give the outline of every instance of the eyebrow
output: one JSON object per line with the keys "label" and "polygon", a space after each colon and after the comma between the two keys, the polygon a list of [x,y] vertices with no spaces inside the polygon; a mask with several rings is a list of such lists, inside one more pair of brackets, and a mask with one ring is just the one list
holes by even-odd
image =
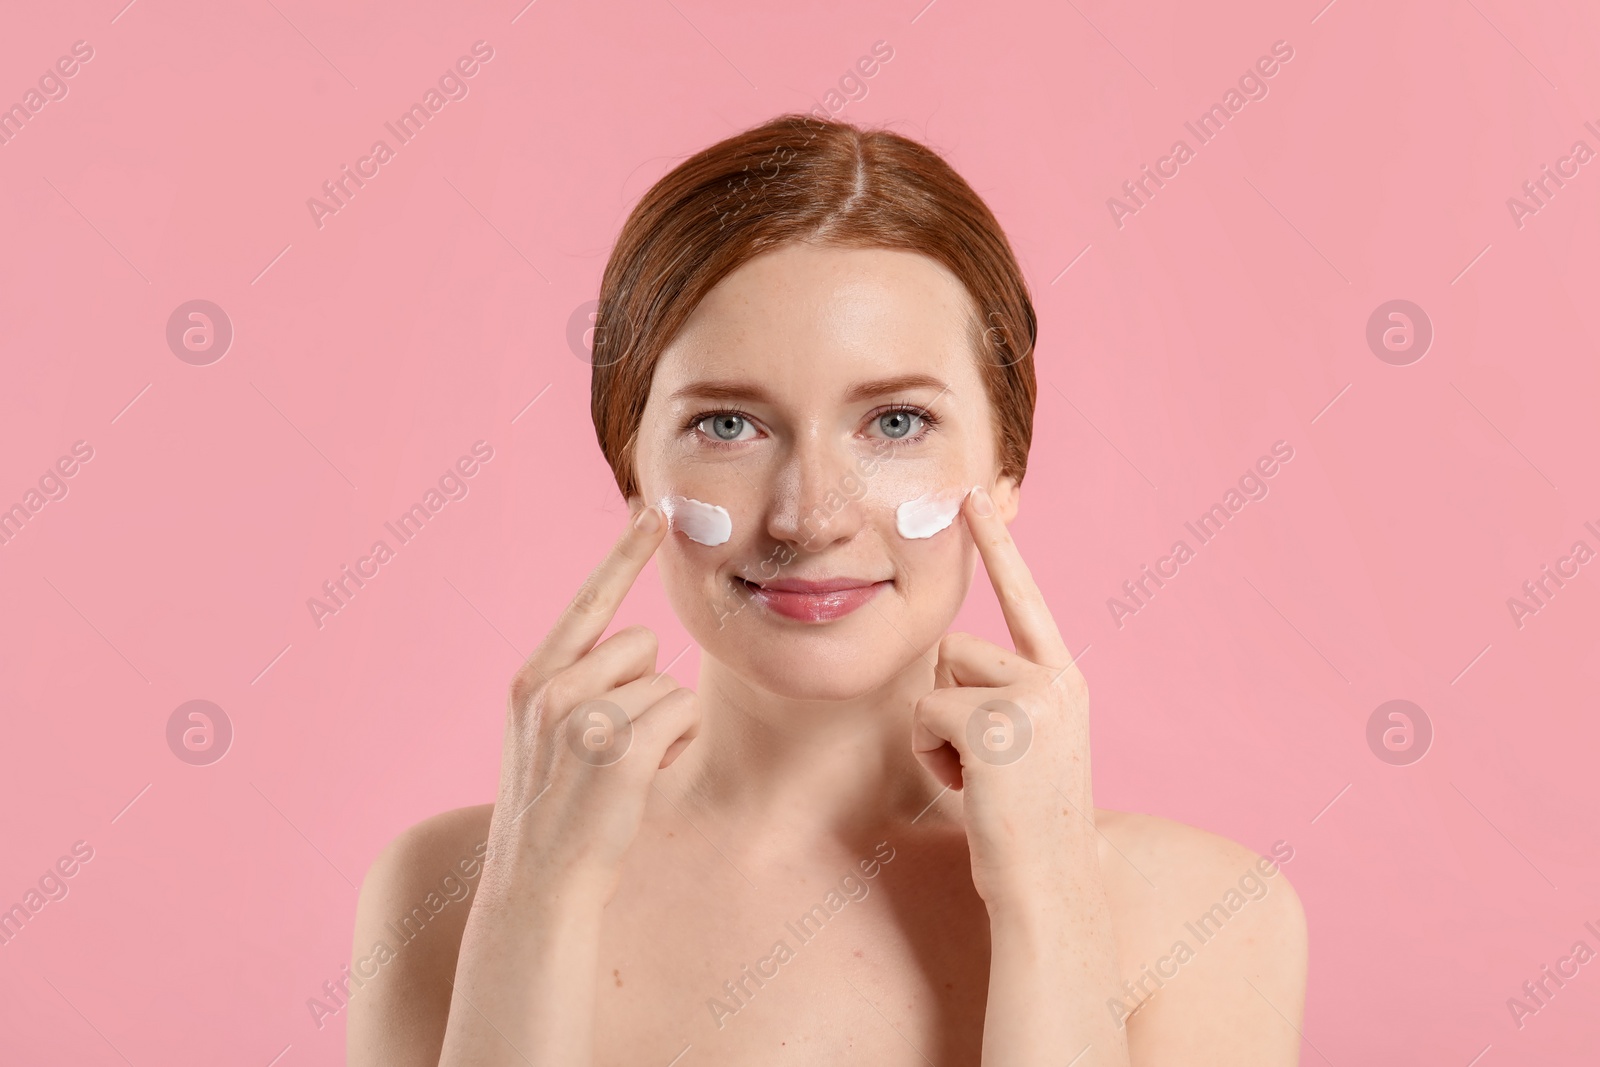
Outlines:
{"label": "eyebrow", "polygon": [[[692,382],[672,393],[672,399],[695,398],[772,403],[772,394],[759,383],[736,380],[717,379]],[[846,394],[845,401],[853,403],[892,393],[922,388],[937,390],[941,395],[952,391],[950,386],[939,378],[921,373],[910,373],[857,383]]]}

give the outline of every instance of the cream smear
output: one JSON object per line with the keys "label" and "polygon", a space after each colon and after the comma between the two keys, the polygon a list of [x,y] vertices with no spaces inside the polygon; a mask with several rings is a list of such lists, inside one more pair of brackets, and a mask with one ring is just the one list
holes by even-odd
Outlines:
{"label": "cream smear", "polygon": [[731,535],[731,519],[727,511],[720,506],[681,496],[669,496],[662,498],[659,505],[668,522],[669,528],[681,531],[691,540],[706,546],[716,546],[727,542]]}
{"label": "cream smear", "polygon": [[896,513],[896,527],[901,536],[907,539],[923,539],[931,537],[951,525],[970,489],[960,489],[929,492],[900,504]]}

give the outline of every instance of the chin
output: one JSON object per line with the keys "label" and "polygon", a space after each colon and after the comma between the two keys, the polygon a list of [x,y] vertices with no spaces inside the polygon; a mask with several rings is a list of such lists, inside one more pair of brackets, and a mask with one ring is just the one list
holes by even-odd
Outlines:
{"label": "chin", "polygon": [[828,702],[855,700],[881,689],[918,657],[911,648],[900,642],[898,650],[868,647],[859,641],[786,640],[767,645],[737,644],[736,639],[725,648],[711,650],[714,655],[752,685],[786,699]]}

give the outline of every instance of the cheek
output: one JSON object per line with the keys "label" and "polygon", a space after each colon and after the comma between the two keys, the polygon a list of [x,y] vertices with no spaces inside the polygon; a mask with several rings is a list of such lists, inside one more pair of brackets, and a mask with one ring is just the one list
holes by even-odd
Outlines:
{"label": "cheek", "polygon": [[710,567],[712,556],[721,557],[729,544],[737,544],[750,533],[757,518],[750,476],[728,464],[697,464],[674,458],[670,461],[650,463],[641,470],[640,493],[646,502],[657,506],[667,518],[672,542],[693,540]]}
{"label": "cheek", "polygon": [[926,540],[947,540],[946,533],[954,524],[966,493],[975,482],[966,456],[957,450],[945,450],[938,454],[923,456],[892,456],[879,462],[871,473],[863,476],[862,505],[867,508],[886,539],[905,544],[914,544]]}
{"label": "cheek", "polygon": [[710,548],[696,544],[677,534],[669,534],[668,538],[657,550],[655,560],[667,598],[675,613],[691,633],[703,632],[707,627],[716,628],[717,620],[742,607],[737,598],[720,576],[724,569],[731,570],[729,553],[725,552],[728,545]]}
{"label": "cheek", "polygon": [[970,487],[946,490],[931,490],[899,504],[895,511],[895,527],[898,534],[908,540],[923,540],[931,538],[950,527],[959,513]]}
{"label": "cheek", "polygon": [[908,607],[907,622],[899,624],[904,628],[909,625],[918,632],[907,635],[920,642],[931,635],[920,632],[924,622],[934,631],[944,628],[960,609],[973,577],[976,554],[964,517],[957,515],[948,528],[929,538],[905,539],[895,534],[891,547],[900,595]]}
{"label": "cheek", "polygon": [[668,520],[669,529],[680,532],[696,543],[708,547],[715,547],[727,543],[731,538],[733,526],[729,510],[718,504],[680,495],[668,494],[657,502]]}

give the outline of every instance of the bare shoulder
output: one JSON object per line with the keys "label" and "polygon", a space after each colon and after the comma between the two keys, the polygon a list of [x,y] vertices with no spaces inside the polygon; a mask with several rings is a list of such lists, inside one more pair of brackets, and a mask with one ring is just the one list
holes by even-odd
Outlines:
{"label": "bare shoulder", "polygon": [[450,810],[415,824],[397,835],[376,858],[363,881],[358,902],[348,984],[347,1052],[350,1065],[437,1063],[449,1010],[453,979],[463,931],[481,873],[492,804]]}
{"label": "bare shoulder", "polygon": [[1106,1005],[1127,1026],[1132,1064],[1166,1062],[1178,1056],[1190,1064],[1255,1063],[1286,1066],[1297,1062],[1305,993],[1308,943],[1305,911],[1283,868],[1295,858],[1293,844],[1280,840],[1261,855],[1225,837],[1157,816],[1097,809],[1102,872],[1117,934],[1124,983],[1120,1000]]}

